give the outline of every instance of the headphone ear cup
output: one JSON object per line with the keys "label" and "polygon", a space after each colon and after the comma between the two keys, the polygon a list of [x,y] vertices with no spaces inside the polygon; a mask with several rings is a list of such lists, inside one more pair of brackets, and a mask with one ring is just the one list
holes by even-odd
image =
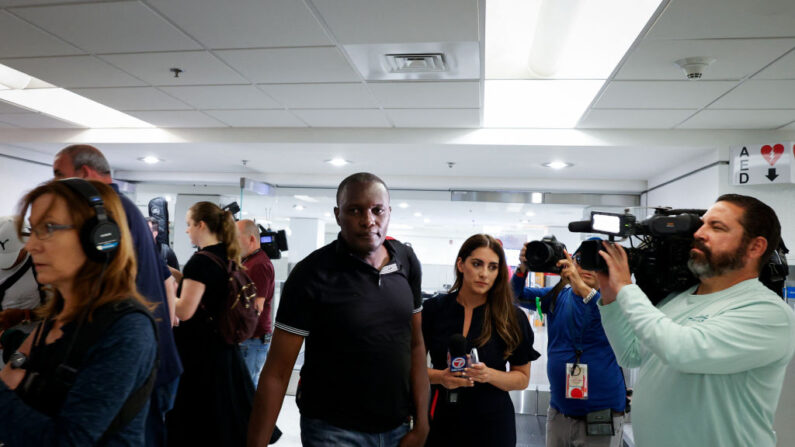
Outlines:
{"label": "headphone ear cup", "polygon": [[80,232],[80,238],[83,249],[87,257],[97,262],[105,262],[110,260],[115,252],[118,250],[120,238],[120,232],[116,223],[111,220],[100,222],[94,217],[85,222]]}

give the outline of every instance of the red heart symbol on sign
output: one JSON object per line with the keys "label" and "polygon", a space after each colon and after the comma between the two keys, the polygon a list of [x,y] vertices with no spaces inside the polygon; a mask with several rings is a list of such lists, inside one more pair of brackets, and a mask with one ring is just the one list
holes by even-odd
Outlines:
{"label": "red heart symbol on sign", "polygon": [[781,144],[775,144],[774,146],[764,145],[761,149],[761,154],[765,159],[772,167],[776,163],[783,153],[784,151],[784,146]]}

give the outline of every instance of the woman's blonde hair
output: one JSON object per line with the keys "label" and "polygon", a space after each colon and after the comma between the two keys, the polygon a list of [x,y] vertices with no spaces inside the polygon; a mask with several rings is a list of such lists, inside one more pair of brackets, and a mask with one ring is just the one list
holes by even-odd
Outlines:
{"label": "woman's blonde hair", "polygon": [[[107,185],[99,181],[87,180],[99,193],[104,203],[105,210],[109,219],[114,221],[119,227],[120,243],[116,251],[111,255],[107,265],[89,258],[77,272],[74,279],[74,296],[79,300],[67,314],[61,315],[62,320],[70,321],[86,310],[90,317],[94,310],[105,304],[130,298],[137,300],[151,310],[156,306],[148,302],[138,293],[135,283],[137,265],[126,217],[117,193]],[[86,221],[96,217],[96,212],[85,198],[62,181],[54,180],[38,186],[23,197],[19,205],[18,232],[22,233],[23,216],[25,216],[35,200],[47,194],[53,195],[54,199],[49,206],[50,210],[58,200],[63,200],[75,228],[79,233]],[[47,287],[48,301],[38,312],[40,316],[46,318],[57,314],[63,310],[64,300],[58,291],[51,287]]]}
{"label": "woman's blonde hair", "polygon": [[236,262],[241,268],[241,248],[237,236],[237,228],[231,211],[221,209],[218,205],[205,201],[194,203],[189,209],[190,217],[195,223],[204,222],[210,232],[225,244],[228,258]]}
{"label": "woman's blonde hair", "polygon": [[[514,304],[513,294],[510,289],[508,269],[504,252],[501,244],[492,236],[485,234],[476,234],[466,240],[459,251],[457,258],[464,262],[477,248],[486,247],[492,250],[499,257],[498,275],[488,293],[485,306],[484,319],[481,334],[474,342],[479,348],[485,345],[492,336],[492,331],[496,330],[498,336],[502,339],[506,346],[503,356],[506,360],[519,345],[521,341],[521,335]],[[449,292],[459,292],[463,284],[463,274],[457,267],[457,262],[455,268],[456,279]]]}

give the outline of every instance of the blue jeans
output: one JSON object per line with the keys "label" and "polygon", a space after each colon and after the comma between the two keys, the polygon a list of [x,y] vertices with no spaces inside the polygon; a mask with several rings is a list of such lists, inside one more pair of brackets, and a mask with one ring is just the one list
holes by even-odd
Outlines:
{"label": "blue jeans", "polygon": [[266,359],[269,350],[270,342],[263,343],[259,338],[251,338],[239,344],[241,354],[254,384],[255,390],[258,384],[259,377]]}
{"label": "blue jeans", "polygon": [[392,430],[380,433],[366,433],[339,428],[321,420],[301,416],[300,425],[302,446],[307,447],[324,447],[328,446],[343,447],[397,447],[402,439],[409,431],[409,424],[405,423]]}

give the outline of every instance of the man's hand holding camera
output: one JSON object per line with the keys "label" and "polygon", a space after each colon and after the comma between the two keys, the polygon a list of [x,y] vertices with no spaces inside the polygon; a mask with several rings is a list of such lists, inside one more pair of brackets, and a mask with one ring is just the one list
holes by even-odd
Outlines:
{"label": "man's hand holding camera", "polygon": [[605,261],[608,267],[607,271],[598,272],[598,276],[601,287],[601,301],[604,306],[615,301],[617,294],[624,286],[632,284],[627,254],[623,247],[612,242],[604,241],[603,244],[604,249],[598,253]]}
{"label": "man's hand holding camera", "polygon": [[565,251],[566,258],[558,261],[557,265],[561,270],[560,275],[565,284],[571,285],[573,291],[580,297],[586,297],[590,292],[592,288],[588,285],[585,282],[580,275],[574,261],[569,253]]}

